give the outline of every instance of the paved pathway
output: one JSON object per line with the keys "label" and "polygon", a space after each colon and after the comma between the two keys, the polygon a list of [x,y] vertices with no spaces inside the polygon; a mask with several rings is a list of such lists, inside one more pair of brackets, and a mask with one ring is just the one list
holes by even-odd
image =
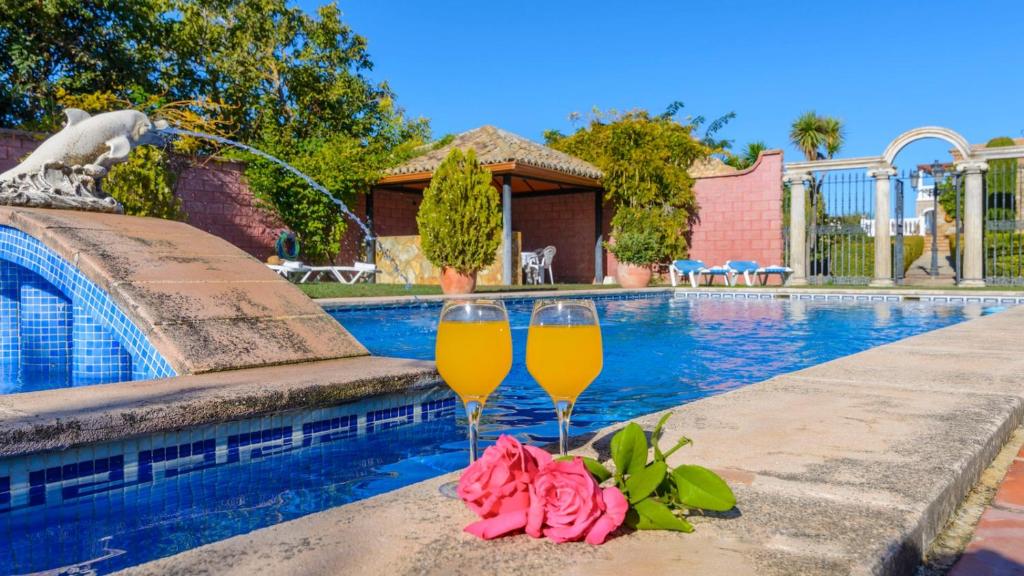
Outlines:
{"label": "paved pathway", "polygon": [[1024,575],[1024,448],[1022,448],[1006,474],[991,504],[986,508],[975,531],[974,537],[961,558],[950,572],[948,576],[1009,576]]}

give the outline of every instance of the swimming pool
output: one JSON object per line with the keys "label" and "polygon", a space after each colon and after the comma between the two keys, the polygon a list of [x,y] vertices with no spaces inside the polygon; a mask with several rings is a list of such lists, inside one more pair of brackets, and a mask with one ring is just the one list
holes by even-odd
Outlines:
{"label": "swimming pool", "polygon": [[[390,490],[464,466],[466,445],[461,408],[450,391],[443,387],[312,411],[291,413],[0,461],[0,541],[7,551],[0,559],[0,573],[112,571]],[[576,434],[913,335],[999,310],[995,307],[896,302],[855,303],[776,300],[721,301],[677,299],[663,296],[598,300],[606,353],[605,370],[580,399],[573,421]],[[523,300],[508,303],[515,345],[513,370],[485,408],[482,429],[485,441],[504,431],[537,443],[551,442],[558,436],[550,401],[524,370],[526,329],[532,302]],[[439,303],[410,306],[344,309],[330,312],[375,354],[431,359]]]}

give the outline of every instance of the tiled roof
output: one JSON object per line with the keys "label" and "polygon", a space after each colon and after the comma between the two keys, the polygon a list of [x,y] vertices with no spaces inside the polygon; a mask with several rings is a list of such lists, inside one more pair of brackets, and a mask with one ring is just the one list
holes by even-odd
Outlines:
{"label": "tiled roof", "polygon": [[509,162],[557,171],[569,175],[597,179],[602,178],[602,172],[595,166],[583,160],[542,145],[520,136],[492,126],[486,125],[457,135],[453,141],[444,146],[420,156],[387,171],[386,174],[393,175],[433,172],[453,148],[470,149],[475,151],[478,158],[484,166]]}

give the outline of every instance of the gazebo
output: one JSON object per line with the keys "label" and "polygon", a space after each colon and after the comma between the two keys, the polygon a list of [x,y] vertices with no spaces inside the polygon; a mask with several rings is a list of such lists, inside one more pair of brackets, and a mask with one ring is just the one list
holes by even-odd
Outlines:
{"label": "gazebo", "polygon": [[[588,162],[542,145],[520,136],[488,125],[459,134],[450,142],[413,159],[388,171],[367,197],[367,213],[373,222],[375,198],[382,192],[412,194],[421,197],[424,189],[429,185],[434,171],[453,148],[475,151],[478,159],[492,174],[494,187],[500,191],[503,211],[502,280],[504,284],[512,284],[514,280],[513,271],[518,269],[518,262],[513,262],[513,203],[518,199],[574,195],[578,201],[580,195],[586,195],[593,208],[592,237],[585,240],[593,246],[594,280],[600,282],[604,275],[604,255],[602,244],[604,225],[602,174],[600,170]],[[578,219],[583,214],[572,214],[577,228],[571,239],[578,242]],[[533,214],[521,214],[520,218],[531,219]],[[516,222],[516,225],[528,225],[528,222]]]}

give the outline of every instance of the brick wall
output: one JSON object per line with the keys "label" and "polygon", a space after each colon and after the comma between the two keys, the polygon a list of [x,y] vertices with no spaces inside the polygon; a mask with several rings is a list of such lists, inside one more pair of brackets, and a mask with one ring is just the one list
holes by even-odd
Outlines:
{"label": "brick wall", "polygon": [[175,192],[181,200],[187,223],[199,229],[223,238],[262,261],[275,252],[276,235],[285,227],[276,216],[257,207],[253,195],[245,183],[243,162],[210,161],[202,164],[189,166],[180,173]]}
{"label": "brick wall", "polygon": [[36,134],[20,131],[4,129],[0,129],[0,173],[1,173],[17,165],[23,157],[27,155],[40,144],[44,135]]}
{"label": "brick wall", "polygon": [[595,205],[593,192],[558,194],[539,196],[525,196],[513,195],[512,208],[512,228],[522,234],[522,247],[524,251],[538,250],[552,244],[557,250],[552,268],[556,282],[591,283],[594,279]]}
{"label": "brick wall", "polygon": [[781,264],[783,256],[782,225],[782,187],[781,182],[783,158],[781,151],[770,151],[762,154],[755,165],[748,169],[734,174],[697,179],[695,190],[699,207],[699,220],[693,229],[690,258],[702,260],[709,265],[723,264],[728,260],[755,260],[764,265]]}

